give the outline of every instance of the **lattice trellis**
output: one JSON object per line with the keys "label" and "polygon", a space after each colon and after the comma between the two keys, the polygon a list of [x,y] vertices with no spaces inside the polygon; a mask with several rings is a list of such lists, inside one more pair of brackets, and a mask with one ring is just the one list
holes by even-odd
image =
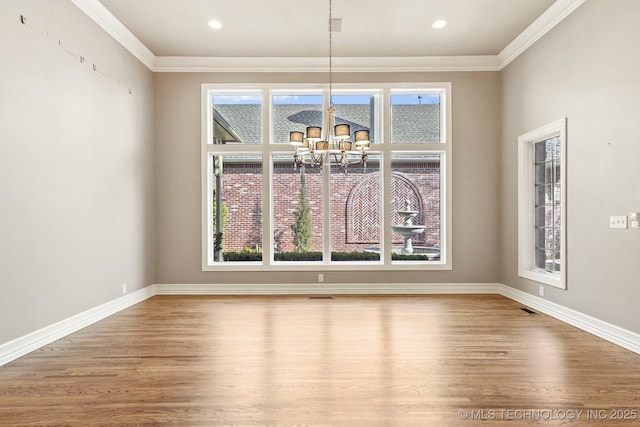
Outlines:
{"label": "lattice trellis", "polygon": [[[363,244],[379,244],[381,238],[380,233],[381,211],[380,207],[381,193],[381,178],[380,173],[374,173],[361,181],[352,188],[347,199],[346,208],[346,243]],[[394,172],[391,176],[392,193],[393,197],[391,202],[392,218],[392,224],[400,224],[402,221],[397,211],[403,209],[405,200],[410,200],[412,209],[420,212],[414,220],[414,224],[423,224],[424,212],[424,204],[418,188],[410,179],[399,173]],[[393,243],[401,242],[402,238],[393,233]]]}

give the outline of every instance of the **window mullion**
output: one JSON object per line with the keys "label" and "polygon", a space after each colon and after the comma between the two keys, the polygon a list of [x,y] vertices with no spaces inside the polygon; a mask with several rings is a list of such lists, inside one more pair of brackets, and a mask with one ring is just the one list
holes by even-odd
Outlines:
{"label": "window mullion", "polygon": [[392,181],[391,176],[392,168],[391,161],[392,159],[391,152],[386,153],[387,150],[383,150],[386,152],[381,153],[382,161],[382,186],[383,190],[381,195],[382,217],[383,230],[382,231],[381,247],[384,249],[381,255],[384,265],[390,266],[392,263],[392,251],[391,222],[392,216],[390,199],[392,199]]}
{"label": "window mullion", "polygon": [[389,101],[391,92],[389,87],[385,87],[382,92],[380,126],[381,133],[383,137],[380,145],[382,160],[382,198],[381,202],[382,210],[382,222],[383,228],[382,232],[381,247],[385,249],[381,253],[384,266],[391,266],[392,262],[392,246],[391,225],[392,215],[390,203],[392,190],[391,181],[391,175],[392,171],[391,162],[391,114],[391,105]]}
{"label": "window mullion", "polygon": [[274,245],[274,238],[272,217],[273,203],[271,183],[271,177],[273,174],[273,165],[271,153],[271,146],[272,124],[271,120],[272,112],[272,104],[270,100],[271,95],[269,90],[263,88],[262,93],[262,145],[262,171],[263,175],[262,188],[263,193],[262,206],[262,217],[263,231],[262,240],[263,244],[262,248],[263,254],[262,261],[263,265],[271,265],[273,261],[273,257],[272,253]]}
{"label": "window mullion", "polygon": [[[323,213],[322,217],[323,261],[324,264],[329,264],[331,261],[331,239],[332,232],[331,215],[331,174],[330,161],[322,165],[322,181],[323,183],[322,188],[323,198],[322,196]],[[323,132],[330,132],[331,130],[324,127],[327,120],[327,111],[331,102],[329,90],[325,89],[323,92],[323,109],[322,120]]]}
{"label": "window mullion", "polygon": [[322,200],[323,208],[323,221],[322,225],[323,249],[323,263],[328,264],[331,260],[331,250],[332,252],[331,243],[332,228],[331,219],[331,196],[330,192],[331,186],[331,169],[329,163],[322,164],[323,181],[322,190],[323,196]]}

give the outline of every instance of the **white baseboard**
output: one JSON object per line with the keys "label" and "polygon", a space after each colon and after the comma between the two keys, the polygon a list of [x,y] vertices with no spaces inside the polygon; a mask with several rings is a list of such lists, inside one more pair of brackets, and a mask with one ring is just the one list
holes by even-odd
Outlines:
{"label": "white baseboard", "polygon": [[499,292],[501,295],[526,305],[532,308],[601,338],[634,352],[640,355],[640,334],[635,333],[604,321],[527,293],[505,285],[500,285]]}
{"label": "white baseboard", "polygon": [[403,283],[391,284],[387,283],[379,284],[354,283],[342,284],[334,283],[300,284],[294,284],[156,284],[156,294],[161,295],[285,295],[332,294],[341,295],[356,294],[362,295],[367,294],[375,295],[382,294],[386,295],[393,294],[496,294],[502,285],[497,283]]}
{"label": "white baseboard", "polygon": [[324,284],[278,284],[274,285],[246,284],[160,284],[152,285],[26,335],[4,344],[0,344],[0,366],[10,362],[39,348],[138,303],[155,295],[294,295],[331,294],[340,295],[359,294],[383,295],[398,294],[498,294],[523,304],[636,353],[640,355],[640,335],[576,311],[499,283],[436,283],[418,284],[414,283],[396,284]]}
{"label": "white baseboard", "polygon": [[48,326],[3,344],[0,344],[0,366],[25,355],[39,348],[64,337],[86,327],[155,295],[155,284],[143,289],[136,291]]}

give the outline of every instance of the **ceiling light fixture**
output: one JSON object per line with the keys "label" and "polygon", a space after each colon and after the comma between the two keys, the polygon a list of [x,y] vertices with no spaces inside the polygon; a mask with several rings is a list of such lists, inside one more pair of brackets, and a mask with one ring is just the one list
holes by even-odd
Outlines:
{"label": "ceiling light fixture", "polygon": [[289,144],[294,145],[294,167],[318,167],[328,163],[332,163],[337,165],[346,172],[347,167],[362,164],[366,171],[366,151],[370,149],[369,130],[363,129],[355,131],[353,137],[353,142],[349,124],[335,124],[335,108],[332,97],[333,79],[332,35],[334,28],[334,22],[332,14],[332,0],[329,0],[329,106],[326,113],[324,132],[322,127],[314,126],[308,126],[305,133],[298,131],[290,132]]}
{"label": "ceiling light fixture", "polygon": [[217,20],[213,19],[208,22],[208,26],[213,29],[221,29],[223,26],[221,22]]}
{"label": "ceiling light fixture", "polygon": [[447,21],[443,19],[439,19],[439,20],[434,21],[432,25],[432,28],[436,29],[440,29],[445,27],[447,25]]}

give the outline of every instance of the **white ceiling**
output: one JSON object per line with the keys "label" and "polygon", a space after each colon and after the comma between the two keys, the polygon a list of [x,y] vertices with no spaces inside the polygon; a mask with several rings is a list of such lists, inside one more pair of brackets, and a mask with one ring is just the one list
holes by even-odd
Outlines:
{"label": "white ceiling", "polygon": [[[157,56],[236,57],[303,57],[328,56],[328,0],[101,0],[102,4]],[[492,55],[497,54],[546,10],[555,0],[333,0],[333,16],[342,18],[342,32],[334,34],[334,56],[365,57]],[[432,22],[441,17],[449,22],[443,30],[434,30],[431,26]],[[212,30],[206,23],[215,17],[225,25],[221,30]]]}
{"label": "white ceiling", "polygon": [[[226,58],[238,66],[277,57],[282,65],[286,58],[294,65],[304,58],[319,67],[319,59],[328,57],[328,0],[71,0],[155,71],[171,66],[187,70],[213,64],[213,59]],[[333,0],[333,18],[342,18],[342,31],[333,34],[333,55],[337,60],[367,62],[362,59],[386,60],[385,64],[392,64],[394,59],[409,59],[404,63],[422,67],[435,64],[434,59],[446,57],[449,64],[499,69],[512,56],[518,54],[565,17],[585,0],[397,0],[384,2],[380,0]],[[206,23],[211,19],[219,19],[223,24],[222,30],[212,30]],[[444,29],[436,30],[430,26],[437,19],[446,19],[448,24]]]}

